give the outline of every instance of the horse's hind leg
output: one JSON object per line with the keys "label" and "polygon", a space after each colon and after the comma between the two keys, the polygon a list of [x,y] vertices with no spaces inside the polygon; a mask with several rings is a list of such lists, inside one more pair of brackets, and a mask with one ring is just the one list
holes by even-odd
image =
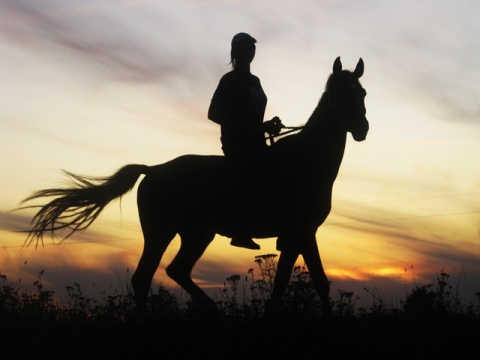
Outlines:
{"label": "horse's hind leg", "polygon": [[215,311],[217,310],[215,303],[208,295],[195,284],[191,278],[191,273],[194,266],[204,252],[207,247],[213,239],[215,234],[210,232],[200,231],[198,232],[190,231],[187,233],[181,233],[181,246],[179,251],[171,263],[166,269],[167,275],[177,282],[180,286],[190,294],[193,302],[200,305],[208,310]]}
{"label": "horse's hind leg", "polygon": [[134,292],[135,302],[138,310],[144,310],[147,306],[147,300],[153,277],[158,267],[163,254],[170,243],[176,234],[172,229],[160,228],[158,224],[155,224],[156,221],[146,221],[144,217],[142,223],[142,228],[144,236],[144,246],[142,254],[136,270],[131,281]]}
{"label": "horse's hind leg", "polygon": [[330,283],[325,273],[315,238],[313,238],[309,243],[309,249],[302,254],[309,271],[313,283],[316,288],[320,298],[322,311],[324,315],[329,316],[331,313],[331,308],[329,294],[330,287]]}

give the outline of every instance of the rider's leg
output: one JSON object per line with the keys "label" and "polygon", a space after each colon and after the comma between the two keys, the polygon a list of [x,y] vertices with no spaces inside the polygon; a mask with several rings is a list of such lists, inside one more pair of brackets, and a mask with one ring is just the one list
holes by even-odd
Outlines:
{"label": "rider's leg", "polygon": [[232,240],[230,245],[258,250],[260,246],[254,242],[251,236],[249,220],[251,217],[252,201],[255,201],[255,196],[258,191],[256,188],[255,177],[257,167],[250,157],[243,155],[230,156],[231,162],[235,176],[232,186],[234,190],[237,206],[236,211],[237,217],[233,219],[234,225]]}

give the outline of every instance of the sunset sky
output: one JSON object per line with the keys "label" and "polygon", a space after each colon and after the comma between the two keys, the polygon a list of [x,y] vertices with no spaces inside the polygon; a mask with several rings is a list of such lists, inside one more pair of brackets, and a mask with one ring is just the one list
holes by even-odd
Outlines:
{"label": "sunset sky", "polygon": [[[368,94],[366,101],[370,130],[366,142],[356,143],[349,135],[344,160],[334,189],[332,213],[316,235],[333,294],[339,289],[353,290],[363,298],[369,298],[363,287],[394,297],[403,297],[412,286],[431,283],[442,270],[451,275],[452,285],[458,285],[462,296],[469,299],[480,290],[480,41],[480,2],[459,0],[269,1],[265,0],[239,1],[166,0],[56,1],[0,0],[0,265],[0,271],[13,283],[31,284],[45,268],[41,281],[62,296],[65,286],[79,283],[87,295],[96,296],[102,291],[123,291],[137,264],[143,243],[136,207],[136,190],[109,206],[91,228],[56,247],[47,236],[44,248],[22,248],[29,222],[34,214],[31,210],[13,211],[32,191],[61,185],[64,180],[61,169],[92,176],[108,176],[127,163],[159,164],[184,154],[221,154],[218,126],[206,118],[210,100],[221,76],[229,70],[230,40],[235,33],[248,32],[257,39],[257,52],[251,72],[259,76],[268,98],[266,119],[278,115],[287,126],[303,125],[317,104],[336,57],[341,56],[344,67],[353,69],[361,56],[365,63],[365,73],[361,80]],[[275,239],[258,240],[263,249],[256,251],[231,247],[228,239],[218,236],[194,270],[193,276],[202,287],[221,288],[226,277],[255,268],[254,255],[275,253]],[[163,272],[180,244],[176,238],[163,259],[154,281],[175,287]]]}

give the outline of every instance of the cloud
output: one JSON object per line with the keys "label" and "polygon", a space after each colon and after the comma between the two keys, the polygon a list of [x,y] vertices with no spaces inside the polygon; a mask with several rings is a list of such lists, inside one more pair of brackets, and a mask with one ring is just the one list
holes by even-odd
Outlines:
{"label": "cloud", "polygon": [[[395,253],[399,256],[404,257],[401,253],[406,253],[413,257],[420,259],[426,264],[445,264],[450,263],[465,264],[476,271],[480,271],[478,261],[480,254],[480,248],[475,246],[476,234],[476,229],[474,225],[467,228],[456,219],[452,220],[458,216],[466,217],[466,221],[479,215],[474,206],[463,207],[465,213],[443,213],[441,208],[437,209],[437,213],[420,213],[422,201],[411,201],[410,213],[398,206],[388,207],[389,202],[366,204],[355,207],[340,207],[334,211],[337,219],[328,225],[351,230],[362,233],[371,238],[381,239],[382,248],[387,248],[390,255]],[[451,209],[454,203],[460,201],[458,197],[445,197]],[[425,199],[431,201],[436,199]]]}
{"label": "cloud", "polygon": [[[473,14],[479,5],[467,1],[463,5],[446,2],[441,4],[428,2],[407,3],[397,6],[392,6],[389,10],[378,14],[385,16],[372,23],[372,26],[381,27],[382,31],[372,35],[367,45],[372,55],[376,56],[376,72],[389,79],[392,88],[398,87],[397,97],[428,111],[436,118],[445,121],[461,122],[469,124],[480,124],[480,109],[478,102],[479,91],[476,85],[480,80],[480,45],[477,40],[480,27]],[[416,11],[409,12],[408,18],[401,13],[410,7]]]}
{"label": "cloud", "polygon": [[[63,67],[80,70],[86,80],[103,82],[107,80],[151,84],[166,88],[174,86],[184,100],[187,95],[193,99],[203,90],[205,80],[214,81],[221,66],[226,70],[229,38],[242,23],[259,37],[264,47],[289,60],[292,52],[305,59],[307,65],[321,54],[341,51],[362,52],[367,58],[372,78],[375,73],[390,79],[391,88],[397,86],[399,96],[410,102],[418,101],[439,119],[479,124],[480,114],[476,84],[480,81],[480,46],[476,40],[479,28],[468,7],[432,6],[429,2],[404,5],[415,9],[408,17],[400,16],[403,6],[381,6],[375,1],[370,2],[371,6],[359,6],[351,2],[342,6],[329,4],[308,4],[309,12],[304,7],[281,3],[273,9],[268,1],[236,6],[232,4],[184,2],[169,6],[147,1],[127,1],[106,3],[66,4],[49,1],[35,2],[19,0],[6,2],[1,5],[3,37],[51,57]],[[229,19],[235,9],[235,21],[229,23],[221,19]],[[350,23],[349,27],[344,26],[345,18]],[[357,28],[356,33],[351,31],[352,26]],[[375,19],[366,23],[365,18]],[[224,44],[221,50],[217,44]]]}
{"label": "cloud", "polygon": [[103,73],[123,81],[149,82],[167,78],[175,74],[177,68],[176,63],[179,59],[174,59],[173,54],[163,51],[154,46],[147,46],[142,40],[139,30],[128,26],[121,18],[107,14],[90,13],[88,19],[83,16],[63,16],[54,8],[53,3],[45,2],[40,3],[18,1],[5,4],[8,16],[4,15],[4,20],[9,25],[3,28],[4,36],[32,47],[39,51],[46,47],[48,51],[53,51],[59,59],[66,55],[70,62],[98,69]]}
{"label": "cloud", "polygon": [[[130,223],[127,221],[120,226],[116,226],[109,223],[102,222],[97,220],[96,224],[84,231],[77,232],[68,238],[67,242],[74,244],[102,244],[102,246],[107,246],[111,248],[122,248],[123,246],[118,243],[130,240],[133,234],[141,233],[139,226],[136,222]],[[28,233],[32,226],[33,214],[28,215],[12,212],[0,211],[0,231],[9,232],[15,235],[15,239],[19,239],[19,235],[24,236],[24,240],[26,240]],[[61,244],[64,240],[63,236],[67,234],[57,233],[52,238],[50,232],[44,233],[44,245],[48,246],[56,244]],[[23,245],[23,243],[19,244],[18,241],[12,241],[12,244],[4,243],[4,247],[12,247],[17,248]],[[30,246],[34,247],[35,243]],[[117,234],[121,231],[121,235]],[[41,247],[41,243],[37,244]]]}
{"label": "cloud", "polygon": [[11,212],[0,211],[0,230],[11,231],[23,231],[29,228],[32,217]]}

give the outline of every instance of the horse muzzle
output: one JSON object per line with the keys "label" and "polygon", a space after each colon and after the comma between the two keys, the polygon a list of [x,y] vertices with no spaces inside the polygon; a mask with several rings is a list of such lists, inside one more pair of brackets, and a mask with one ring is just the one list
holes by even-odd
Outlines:
{"label": "horse muzzle", "polygon": [[367,119],[366,118],[359,124],[356,125],[354,130],[353,128],[351,131],[352,135],[355,141],[360,142],[365,140],[369,129],[369,124]]}

